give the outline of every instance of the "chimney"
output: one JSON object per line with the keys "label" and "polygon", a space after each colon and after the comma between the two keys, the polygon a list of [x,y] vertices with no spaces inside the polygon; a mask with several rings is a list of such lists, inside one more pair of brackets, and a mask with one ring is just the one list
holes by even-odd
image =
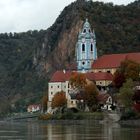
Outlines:
{"label": "chimney", "polygon": [[66,72],[65,68],[63,71],[64,75]]}

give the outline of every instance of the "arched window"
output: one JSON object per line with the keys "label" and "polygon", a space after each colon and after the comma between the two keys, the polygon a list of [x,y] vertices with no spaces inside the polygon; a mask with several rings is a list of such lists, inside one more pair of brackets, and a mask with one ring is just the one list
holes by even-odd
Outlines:
{"label": "arched window", "polygon": [[85,62],[82,62],[83,65],[85,65]]}
{"label": "arched window", "polygon": [[91,44],[91,51],[93,51],[93,44]]}
{"label": "arched window", "polygon": [[86,29],[84,29],[83,33],[86,33]]}
{"label": "arched window", "polygon": [[90,28],[89,30],[89,34],[91,32]]}
{"label": "arched window", "polygon": [[82,44],[82,51],[85,51],[85,44]]}

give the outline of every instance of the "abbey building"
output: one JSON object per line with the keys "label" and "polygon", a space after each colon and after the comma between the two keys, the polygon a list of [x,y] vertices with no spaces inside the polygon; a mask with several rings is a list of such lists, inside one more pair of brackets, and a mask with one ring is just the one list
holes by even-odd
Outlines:
{"label": "abbey building", "polygon": [[64,70],[60,71],[56,71],[53,75],[49,83],[48,90],[48,106],[51,106],[51,103],[53,98],[56,93],[60,91],[64,91],[66,95],[67,101],[67,106],[70,107],[76,107],[77,100],[75,99],[73,95],[71,97],[71,87],[69,83],[69,80],[72,75],[73,71],[85,73],[86,78],[90,81],[94,82],[97,86],[100,91],[104,91],[105,92],[107,91],[110,84],[112,83],[113,79],[113,75],[115,72],[120,66],[122,61],[126,60],[124,59],[129,59],[134,61],[138,63],[140,63],[140,51],[139,53],[135,53],[117,54],[104,55],[98,58],[97,56],[96,39],[95,32],[91,28],[90,24],[87,19],[86,19],[85,23],[84,23],[80,33],[79,33],[75,51],[76,55],[76,67],[77,68],[72,71],[68,71]]}

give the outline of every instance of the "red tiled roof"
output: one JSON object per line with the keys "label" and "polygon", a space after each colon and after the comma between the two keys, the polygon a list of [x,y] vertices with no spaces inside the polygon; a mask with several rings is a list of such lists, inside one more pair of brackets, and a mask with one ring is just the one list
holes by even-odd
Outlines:
{"label": "red tiled roof", "polygon": [[121,62],[125,60],[126,59],[136,61],[134,62],[140,63],[140,52],[138,53],[132,53],[120,54],[116,54],[104,55],[99,58],[93,63],[92,68],[96,69],[109,68],[116,68],[120,67]]}
{"label": "red tiled roof", "polygon": [[87,80],[88,79],[92,81],[95,80],[95,81],[104,80],[111,80],[112,82],[113,78],[113,75],[111,73],[103,72],[100,72],[96,73],[86,73]]}
{"label": "red tiled roof", "polygon": [[39,108],[37,107],[41,108],[41,105],[39,103],[38,105],[34,104],[33,105],[29,105],[28,108],[30,109],[35,108]]}
{"label": "red tiled roof", "polygon": [[63,82],[68,81],[71,76],[72,72],[73,71],[64,71],[66,72],[62,71],[56,71],[53,75],[50,81],[51,82]]}
{"label": "red tiled roof", "polygon": [[[113,79],[113,77],[111,73],[103,72],[99,72],[97,73],[85,73],[86,78],[92,81],[104,80],[108,80],[112,81]],[[50,81],[51,82],[64,82],[69,80],[73,72],[71,71],[65,71],[67,72],[60,71],[56,71],[53,75]]]}

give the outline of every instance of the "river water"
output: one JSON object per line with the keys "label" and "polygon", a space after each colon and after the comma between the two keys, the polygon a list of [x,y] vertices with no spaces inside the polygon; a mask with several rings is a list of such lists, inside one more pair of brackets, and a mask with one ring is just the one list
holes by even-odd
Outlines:
{"label": "river water", "polygon": [[131,126],[121,125],[117,123],[110,123],[99,121],[93,121],[87,120],[85,121],[58,121],[50,122],[30,121],[10,122],[0,122],[0,140],[140,140],[140,126]]}

